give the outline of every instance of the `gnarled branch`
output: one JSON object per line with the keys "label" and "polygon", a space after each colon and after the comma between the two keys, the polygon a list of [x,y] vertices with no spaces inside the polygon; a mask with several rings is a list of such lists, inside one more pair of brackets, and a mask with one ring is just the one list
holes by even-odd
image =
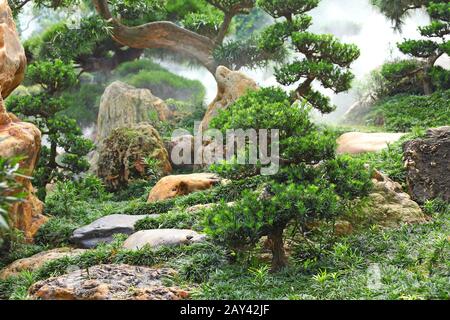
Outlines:
{"label": "gnarled branch", "polygon": [[98,13],[112,24],[112,37],[121,44],[133,48],[141,49],[148,48],[160,48],[174,51],[195,59],[207,68],[210,72],[215,73],[216,65],[213,58],[213,52],[215,44],[211,39],[180,27],[173,23],[168,21],[153,22],[134,27],[125,26],[119,21],[113,17],[108,7],[107,0],[92,0]]}

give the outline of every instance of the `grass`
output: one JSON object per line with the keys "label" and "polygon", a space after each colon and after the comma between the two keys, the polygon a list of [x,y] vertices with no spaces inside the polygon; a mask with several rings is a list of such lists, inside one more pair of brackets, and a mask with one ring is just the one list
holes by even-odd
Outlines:
{"label": "grass", "polygon": [[263,262],[256,266],[227,265],[212,275],[209,281],[202,284],[193,296],[198,299],[351,299],[450,299],[450,211],[448,207],[443,212],[434,214],[432,222],[420,225],[406,225],[397,230],[382,230],[378,228],[372,228],[363,233],[339,239],[329,248],[320,253],[319,257],[303,259],[291,256],[291,265],[280,273],[272,274],[264,271],[267,267]]}

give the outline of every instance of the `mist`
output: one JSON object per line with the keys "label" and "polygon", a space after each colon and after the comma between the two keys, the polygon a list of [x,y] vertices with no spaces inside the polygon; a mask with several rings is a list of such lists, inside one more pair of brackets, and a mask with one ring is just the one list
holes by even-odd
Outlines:
{"label": "mist", "polygon": [[[416,29],[422,25],[426,25],[429,21],[428,15],[422,10],[416,10],[406,19],[401,33],[394,30],[391,22],[366,0],[322,0],[317,8],[309,12],[313,18],[312,32],[333,34],[345,43],[354,43],[360,48],[361,52],[359,59],[352,64],[352,70],[355,75],[355,82],[362,81],[372,71],[388,60],[405,57],[398,49],[396,44],[406,38],[416,39],[421,37]],[[199,80],[206,88],[205,104],[210,103],[216,96],[217,86],[213,75],[204,68],[199,66],[191,66],[175,62],[171,59],[154,59],[170,71],[176,74],[192,80]],[[24,12],[20,15],[18,24],[21,31],[21,36],[24,40],[42,28],[42,18],[50,20],[59,20],[67,17],[67,12],[56,13],[52,11],[45,12],[43,17],[36,17],[31,6],[26,6]],[[327,115],[316,114],[316,119],[330,123],[337,122],[351,105],[359,98],[353,88],[349,92],[336,95],[331,91],[321,89],[322,92],[328,95],[337,107],[336,111]],[[264,69],[252,70],[244,68],[240,70],[253,78],[261,86],[278,86],[271,67]],[[441,58],[438,64],[445,67],[450,68],[450,58],[446,56]]]}

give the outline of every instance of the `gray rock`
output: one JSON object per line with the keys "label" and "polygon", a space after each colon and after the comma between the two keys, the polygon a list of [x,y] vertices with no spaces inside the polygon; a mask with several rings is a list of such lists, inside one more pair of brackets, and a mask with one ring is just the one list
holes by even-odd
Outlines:
{"label": "gray rock", "polygon": [[92,248],[96,246],[100,243],[110,243],[113,239],[113,235],[121,233],[129,235],[135,232],[134,226],[136,222],[149,216],[150,215],[134,215],[115,214],[103,217],[95,221],[88,225],[82,227],[75,230],[70,240],[76,245],[83,248]]}
{"label": "gray rock", "polygon": [[156,248],[160,246],[168,245],[177,246],[175,245],[188,244],[195,243],[204,241],[206,236],[198,233],[194,231],[185,229],[155,229],[151,230],[145,230],[139,231],[130,236],[125,242],[123,246],[125,249],[134,250],[138,250],[143,247],[147,245],[153,248]]}
{"label": "gray rock", "polygon": [[52,300],[177,300],[187,298],[189,293],[177,287],[168,287],[163,284],[163,279],[167,277],[171,277],[176,274],[175,270],[166,268],[159,269],[121,264],[115,264],[113,265],[98,265],[85,269],[76,270],[70,273],[40,281],[31,286],[29,290],[30,295],[33,299]]}
{"label": "gray rock", "polygon": [[428,130],[424,138],[417,139],[404,143],[404,156],[406,161],[407,177],[407,181],[409,192],[413,199],[420,203],[424,203],[428,199],[441,198],[446,201],[450,201],[450,126],[447,126]]}

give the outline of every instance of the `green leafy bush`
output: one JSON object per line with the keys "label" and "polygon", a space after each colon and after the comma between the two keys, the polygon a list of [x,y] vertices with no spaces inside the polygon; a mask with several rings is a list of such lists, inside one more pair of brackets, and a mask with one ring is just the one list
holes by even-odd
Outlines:
{"label": "green leafy bush", "polygon": [[175,75],[164,68],[148,59],[142,59],[134,61],[127,62],[120,65],[114,72],[115,77],[129,84],[138,88],[146,88],[151,90],[154,95],[162,99],[172,99],[184,101],[194,104],[198,104],[203,102],[205,94],[205,88],[199,81],[187,79],[181,76]]}
{"label": "green leafy bush", "polygon": [[367,117],[368,124],[382,124],[386,130],[397,132],[407,132],[416,127],[427,129],[433,127],[448,125],[450,122],[450,106],[448,102],[450,99],[450,90],[436,92],[429,96],[412,96],[400,95],[382,100],[373,106],[371,113]]}
{"label": "green leafy bush", "polygon": [[[366,169],[363,162],[347,157],[335,157],[335,133],[328,130],[322,130],[311,121],[309,115],[310,108],[297,104],[291,104],[288,96],[281,89],[265,88],[254,92],[249,92],[213,119],[211,125],[222,130],[233,129],[252,129],[279,128],[279,148],[281,169],[279,173],[269,177],[263,190],[252,191],[247,189],[232,207],[223,202],[220,206],[206,212],[203,224],[207,233],[217,241],[240,253],[244,253],[254,247],[262,236],[268,236],[272,247],[272,270],[278,270],[287,265],[284,249],[283,231],[292,223],[303,229],[313,220],[332,219],[344,212],[347,201],[367,195],[371,189],[370,170]],[[236,169],[230,168],[226,164],[221,166],[223,172],[236,172]]]}

